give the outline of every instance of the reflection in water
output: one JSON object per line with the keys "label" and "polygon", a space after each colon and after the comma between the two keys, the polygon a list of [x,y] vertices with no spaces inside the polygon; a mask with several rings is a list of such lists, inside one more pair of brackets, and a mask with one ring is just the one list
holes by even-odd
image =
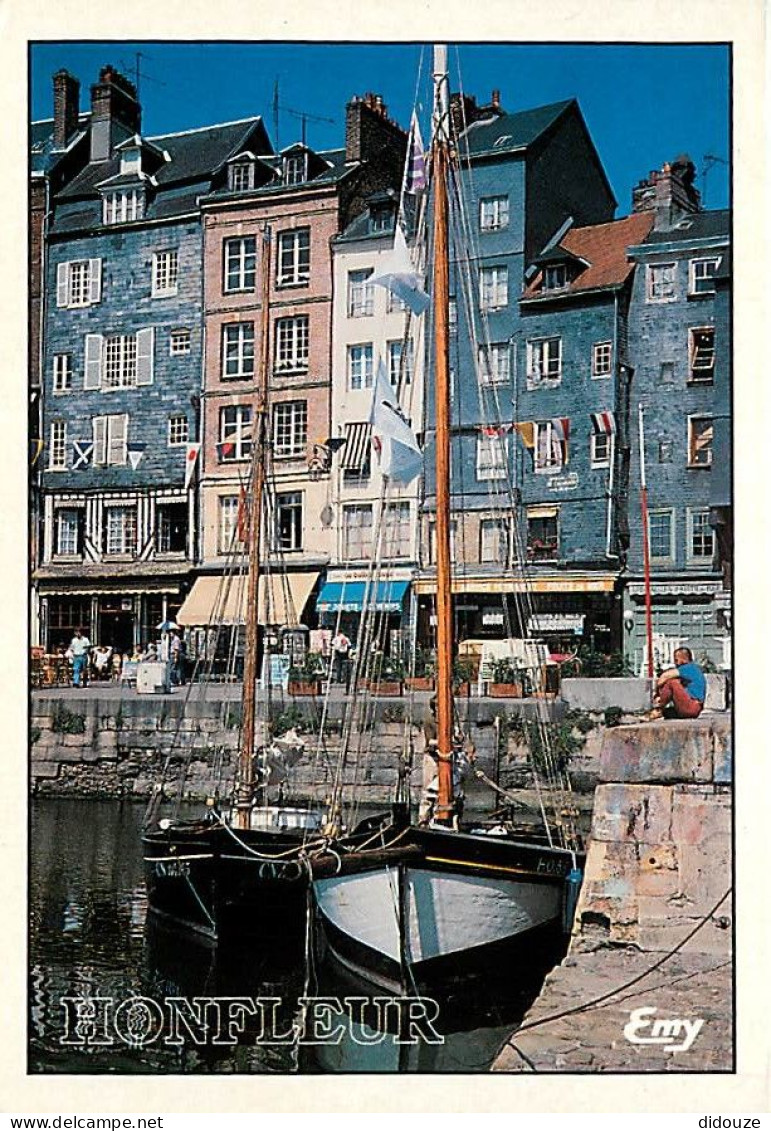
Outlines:
{"label": "reflection in water", "polygon": [[[320,962],[312,922],[308,936],[261,948],[254,942],[222,951],[196,942],[148,922],[140,843],[142,806],[97,801],[41,800],[33,805],[30,876],[30,1072],[100,1073],[483,1072],[533,999],[545,974],[561,955],[541,953],[526,985],[513,985],[509,970],[492,970],[482,987],[444,987],[437,1014],[412,1024],[405,999],[393,999]],[[190,999],[188,1007],[169,1004],[176,998]]]}

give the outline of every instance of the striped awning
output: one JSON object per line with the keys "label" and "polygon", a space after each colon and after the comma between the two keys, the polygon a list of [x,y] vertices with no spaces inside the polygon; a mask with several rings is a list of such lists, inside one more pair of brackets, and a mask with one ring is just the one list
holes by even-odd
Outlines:
{"label": "striped awning", "polygon": [[365,466],[369,458],[372,427],[370,423],[348,423],[346,427],[345,444],[341,458],[341,466],[344,470],[355,471],[361,471]]}

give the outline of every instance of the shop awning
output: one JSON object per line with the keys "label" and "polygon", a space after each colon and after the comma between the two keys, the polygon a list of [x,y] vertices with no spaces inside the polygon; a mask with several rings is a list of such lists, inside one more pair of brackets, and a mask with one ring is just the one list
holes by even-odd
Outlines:
{"label": "shop awning", "polygon": [[[532,575],[526,579],[520,576],[479,577],[470,575],[453,577],[452,592],[456,594],[553,593],[595,593],[600,592],[613,593],[617,574],[609,573],[571,573]],[[436,578],[419,578],[415,583],[415,590],[420,595],[436,593]]]}
{"label": "shop awning", "polygon": [[[357,613],[363,610],[367,588],[367,582],[361,581],[351,582],[325,582],[317,601],[317,611],[322,612],[352,611]],[[401,612],[403,599],[410,583],[405,580],[380,580],[374,587],[374,602],[370,601],[377,611],[390,612]]]}
{"label": "shop awning", "polygon": [[[177,622],[183,626],[232,625],[245,623],[246,592],[247,580],[245,576],[236,576],[229,579],[220,575],[198,577],[177,615]],[[274,625],[296,625],[319,576],[317,571],[274,574],[260,579],[258,623]]]}

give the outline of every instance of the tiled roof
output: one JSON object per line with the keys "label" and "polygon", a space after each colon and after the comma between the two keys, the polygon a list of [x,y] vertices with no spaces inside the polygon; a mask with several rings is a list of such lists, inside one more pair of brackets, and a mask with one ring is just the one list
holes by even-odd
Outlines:
{"label": "tiled roof", "polygon": [[[66,151],[55,150],[53,146],[53,137],[54,121],[52,118],[31,122],[29,129],[30,172],[34,173],[46,173],[53,167]],[[68,142],[67,150],[83,137],[85,128],[89,120],[90,114],[84,113],[79,116],[79,129]]]}
{"label": "tiled roof", "polygon": [[569,230],[562,238],[561,245],[567,252],[588,262],[589,266],[579,273],[569,285],[558,291],[540,292],[541,272],[539,272],[523,293],[523,300],[555,298],[564,295],[601,288],[619,287],[623,284],[635,266],[627,259],[626,250],[628,246],[643,242],[651,229],[654,218],[653,213],[639,213],[616,221]]}
{"label": "tiled roof", "polygon": [[575,98],[523,111],[503,114],[471,124],[462,136],[461,148],[465,151],[467,144],[470,155],[475,156],[485,153],[505,152],[525,148],[531,145],[572,105],[576,105]]}
{"label": "tiled roof", "polygon": [[645,240],[645,244],[666,243],[724,237],[730,236],[730,209],[706,211],[694,213],[684,218],[671,229],[652,231]]}

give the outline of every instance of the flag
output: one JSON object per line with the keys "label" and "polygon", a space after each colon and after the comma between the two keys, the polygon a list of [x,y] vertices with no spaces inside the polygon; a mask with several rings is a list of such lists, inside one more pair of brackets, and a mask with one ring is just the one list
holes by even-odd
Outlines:
{"label": "flag", "polygon": [[517,422],[513,425],[515,430],[520,436],[526,449],[533,449],[535,445],[535,421],[526,421],[524,422]]}
{"label": "flag", "polygon": [[589,413],[592,424],[593,430],[596,434],[615,435],[616,431],[616,424],[614,414],[609,411],[596,413]]}
{"label": "flag", "polygon": [[136,470],[143,456],[145,448],[145,444],[136,444],[127,447],[127,454],[132,470]]}
{"label": "flag", "polygon": [[397,221],[395,229],[393,250],[386,256],[381,273],[370,278],[372,284],[382,286],[395,296],[417,316],[421,315],[427,309],[430,299],[422,287],[423,280],[414,268],[401,224]]}
{"label": "flag", "polygon": [[566,444],[569,440],[570,426],[570,422],[569,418],[552,418],[550,422],[551,423],[553,435],[560,441]]}
{"label": "flag", "polygon": [[73,470],[77,470],[83,467],[88,467],[91,462],[93,453],[94,445],[92,441],[84,442],[73,441],[73,462],[72,466]]}
{"label": "flag", "polygon": [[414,433],[402,410],[386,373],[385,364],[380,359],[374,388],[370,421],[380,454],[381,472],[395,482],[405,484],[410,482],[422,472],[423,457]]}
{"label": "flag", "polygon": [[404,185],[404,192],[412,194],[416,194],[425,190],[426,184],[425,153],[416,112],[413,110],[408,141]]}
{"label": "flag", "polygon": [[29,443],[30,457],[30,466],[34,468],[44,448],[44,439],[37,439],[30,439]]}
{"label": "flag", "polygon": [[190,487],[193,477],[198,456],[201,447],[200,443],[189,443],[186,445],[185,468],[185,476],[184,489],[186,490]]}
{"label": "flag", "polygon": [[511,425],[507,423],[491,426],[479,425],[481,433],[488,437],[493,437],[506,435],[511,429]]}

